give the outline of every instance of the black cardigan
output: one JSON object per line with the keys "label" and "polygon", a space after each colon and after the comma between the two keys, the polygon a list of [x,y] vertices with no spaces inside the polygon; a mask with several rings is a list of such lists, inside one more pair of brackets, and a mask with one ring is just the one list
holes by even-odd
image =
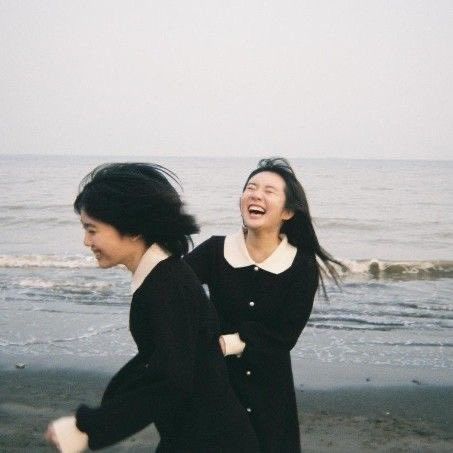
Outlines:
{"label": "black cardigan", "polygon": [[190,267],[180,259],[172,257],[158,263],[133,295],[130,313],[130,330],[138,348],[138,354],[119,371],[110,382],[104,394],[100,408],[90,408],[84,405],[80,406],[76,413],[77,427],[88,434],[90,449],[97,449],[110,445],[129,436],[154,422],[161,436],[158,452],[257,451],[256,439],[245,412],[236,398],[229,384],[226,367],[218,343],[219,332],[217,315]]}
{"label": "black cardigan", "polygon": [[214,304],[219,315],[222,334],[237,333],[246,345],[241,357],[227,356],[227,364],[231,382],[236,393],[248,413],[263,452],[283,452],[288,453],[300,451],[299,428],[290,353],[309,318],[318,284],[318,270],[314,256],[299,249],[290,268],[279,274],[274,274],[252,265],[234,268],[224,258],[224,237],[211,237],[186,256],[186,260],[195,271],[201,282],[208,285],[211,300]]}

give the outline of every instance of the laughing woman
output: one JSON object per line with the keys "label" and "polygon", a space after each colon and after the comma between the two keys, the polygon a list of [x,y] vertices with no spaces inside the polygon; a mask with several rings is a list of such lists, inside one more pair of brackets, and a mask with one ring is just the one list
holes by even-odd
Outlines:
{"label": "laughing woman", "polygon": [[193,218],[184,213],[179,195],[170,182],[175,176],[165,168],[155,165],[126,163],[105,165],[97,168],[84,179],[74,205],[85,230],[84,244],[92,250],[101,268],[108,268],[122,264],[132,273],[132,298],[129,321],[130,330],[139,351],[112,379],[106,389],[99,407],[80,406],[75,414],[52,422],[47,429],[46,438],[63,452],[80,452],[87,448],[99,449],[120,441],[154,422],[161,438],[157,452],[205,452],[258,451],[256,437],[244,411],[230,386],[222,352],[218,341],[219,333],[217,316],[191,268],[181,259],[181,255],[187,252],[191,234],[197,232],[198,228]]}
{"label": "laughing woman", "polygon": [[336,276],[332,263],[338,263],[320,247],[312,222],[305,193],[286,159],[263,159],[246,180],[240,200],[240,208],[244,226],[238,233],[226,237],[214,236],[193,250],[186,258],[202,282],[208,285],[211,300],[217,309],[220,318],[222,335],[220,341],[225,356],[233,388],[247,412],[257,435],[261,452],[300,452],[299,428],[290,353],[309,318],[318,284],[322,280],[318,258],[329,275]]}

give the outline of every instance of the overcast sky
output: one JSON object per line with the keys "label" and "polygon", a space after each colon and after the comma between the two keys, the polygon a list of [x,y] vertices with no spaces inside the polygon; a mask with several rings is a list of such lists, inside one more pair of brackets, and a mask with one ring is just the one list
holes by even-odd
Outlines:
{"label": "overcast sky", "polygon": [[132,1],[0,0],[0,154],[204,155],[223,156],[256,156],[386,158],[453,159],[453,0],[356,0],[273,1],[253,0],[164,0]]}

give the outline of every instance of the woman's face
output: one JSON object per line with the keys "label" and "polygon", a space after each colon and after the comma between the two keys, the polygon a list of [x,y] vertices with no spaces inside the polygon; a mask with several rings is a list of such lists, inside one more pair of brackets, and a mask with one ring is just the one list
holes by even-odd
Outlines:
{"label": "woman's face", "polygon": [[91,249],[98,263],[101,268],[109,268],[123,263],[127,268],[136,256],[137,250],[137,245],[133,238],[129,236],[121,235],[116,228],[111,225],[95,219],[89,216],[82,210],[80,217],[81,222],[85,231],[84,240],[84,244]]}
{"label": "woman's face", "polygon": [[240,204],[241,214],[245,225],[248,229],[275,232],[279,232],[283,221],[291,218],[294,212],[285,209],[286,198],[285,193],[285,180],[279,175],[269,171],[264,171],[256,174],[249,180],[241,197]]}

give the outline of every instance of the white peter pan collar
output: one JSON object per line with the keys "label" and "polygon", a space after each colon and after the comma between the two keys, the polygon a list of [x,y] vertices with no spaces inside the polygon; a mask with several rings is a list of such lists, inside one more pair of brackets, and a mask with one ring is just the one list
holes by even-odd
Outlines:
{"label": "white peter pan collar", "polygon": [[232,267],[237,268],[254,265],[264,270],[274,274],[280,274],[289,268],[293,262],[297,252],[297,248],[290,244],[287,239],[286,235],[281,235],[281,242],[270,256],[260,263],[256,263],[250,256],[246,247],[243,231],[241,229],[238,233],[226,236],[224,244],[224,258]]}
{"label": "white peter pan collar", "polygon": [[168,258],[171,255],[158,245],[155,243],[150,246],[142,257],[139,263],[135,272],[133,273],[131,285],[131,292],[134,293],[142,284],[145,279],[158,263]]}

